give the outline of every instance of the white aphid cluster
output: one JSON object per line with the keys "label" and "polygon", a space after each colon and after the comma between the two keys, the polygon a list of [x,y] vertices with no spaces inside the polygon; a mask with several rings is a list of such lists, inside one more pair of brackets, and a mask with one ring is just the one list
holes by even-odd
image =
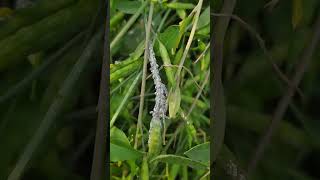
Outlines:
{"label": "white aphid cluster", "polygon": [[161,81],[158,68],[159,67],[156,61],[155,55],[151,43],[149,45],[149,56],[150,68],[154,82],[155,86],[155,105],[153,111],[151,111],[153,117],[152,120],[159,120],[164,119],[166,114],[167,108],[167,91],[166,87]]}
{"label": "white aphid cluster", "polygon": [[153,111],[151,111],[152,117],[150,124],[149,135],[148,143],[149,145],[149,152],[153,151],[157,149],[158,151],[157,147],[153,148],[152,148],[154,143],[159,144],[155,146],[159,145],[161,141],[161,137],[160,133],[164,123],[164,118],[166,117],[167,105],[167,90],[165,86],[161,81],[158,68],[159,67],[156,61],[156,60],[152,45],[153,44],[149,43],[149,57],[148,57],[150,64],[150,68],[154,82],[155,88],[155,105]]}

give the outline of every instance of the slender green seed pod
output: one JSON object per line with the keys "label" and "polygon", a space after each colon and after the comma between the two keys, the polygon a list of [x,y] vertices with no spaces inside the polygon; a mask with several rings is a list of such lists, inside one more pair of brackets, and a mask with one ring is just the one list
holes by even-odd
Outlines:
{"label": "slender green seed pod", "polygon": [[135,60],[131,58],[129,58],[127,59],[119,62],[115,61],[117,62],[114,64],[110,64],[110,73],[112,73],[125,67],[128,66],[133,63],[137,63],[137,61],[141,61],[142,63],[142,59],[141,58],[139,59],[135,59]]}
{"label": "slender green seed pod", "polygon": [[152,119],[150,125],[149,135],[148,146],[149,150],[148,148],[149,157],[153,157],[159,154],[161,149],[162,144],[161,127],[161,123],[160,119]]}
{"label": "slender green seed pod", "polygon": [[162,138],[161,133],[163,121],[164,121],[167,109],[167,91],[166,87],[161,81],[160,75],[159,74],[158,65],[156,61],[155,56],[152,46],[150,42],[149,51],[149,56],[150,68],[154,82],[156,92],[155,93],[156,97],[155,98],[155,105],[152,112],[152,118],[150,123],[149,136],[148,144],[149,150],[149,157],[152,157],[159,154],[162,144]]}
{"label": "slender green seed pod", "polygon": [[143,159],[141,171],[141,180],[149,180],[149,173],[148,160],[146,156],[143,158]]}
{"label": "slender green seed pod", "polygon": [[174,72],[173,71],[172,67],[169,67],[171,64],[172,66],[171,61],[169,55],[165,46],[159,41],[159,48],[161,57],[163,61],[163,64],[167,67],[164,67],[165,69],[166,74],[169,82],[171,86],[171,87],[175,86]]}
{"label": "slender green seed pod", "polygon": [[168,7],[174,9],[192,9],[196,6],[193,4],[189,3],[173,2],[172,3],[168,3],[167,6]]}
{"label": "slender green seed pod", "polygon": [[138,71],[141,67],[142,63],[142,61],[135,61],[135,62],[128,65],[120,69],[115,71],[110,74],[110,82],[111,84],[115,82],[121,78],[125,77],[133,73],[134,72]]}

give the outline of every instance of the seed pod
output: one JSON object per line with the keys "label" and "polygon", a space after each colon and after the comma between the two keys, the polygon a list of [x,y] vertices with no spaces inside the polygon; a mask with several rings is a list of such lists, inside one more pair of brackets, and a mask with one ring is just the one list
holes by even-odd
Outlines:
{"label": "seed pod", "polygon": [[143,159],[143,161],[141,171],[141,180],[149,180],[149,170],[148,163],[146,155]]}
{"label": "seed pod", "polygon": [[121,61],[117,61],[113,64],[110,64],[110,73],[112,73],[118,70],[120,70],[120,69],[129,65],[136,62],[136,61],[140,61],[143,59],[136,59],[128,58],[126,59]]}
{"label": "seed pod", "polygon": [[180,107],[181,98],[181,94],[180,89],[178,85],[176,85],[170,92],[168,96],[169,112],[169,117],[171,118],[175,118],[178,111]]}
{"label": "seed pod", "polygon": [[174,76],[172,67],[169,67],[171,64],[172,66],[171,61],[169,55],[166,48],[161,42],[162,41],[158,41],[159,43],[159,47],[161,58],[162,58],[166,74],[171,87],[173,87],[175,84]]}
{"label": "seed pod", "polygon": [[149,157],[153,157],[159,154],[160,152],[162,140],[161,132],[162,126],[161,128],[161,123],[160,119],[152,119],[150,125],[149,135],[148,146],[148,155]]}
{"label": "seed pod", "polygon": [[133,73],[134,72],[138,71],[141,67],[142,63],[142,61],[136,60],[136,61],[126,66],[115,71],[110,74],[110,82],[111,84],[120,79],[121,78],[125,77]]}
{"label": "seed pod", "polygon": [[173,2],[172,3],[168,3],[167,6],[168,7],[174,9],[192,9],[196,6],[193,4],[189,3]]}
{"label": "seed pod", "polygon": [[155,93],[156,97],[155,98],[155,105],[152,112],[152,117],[150,125],[149,134],[148,147],[149,145],[149,157],[152,157],[159,154],[161,146],[162,139],[161,135],[162,125],[162,120],[164,120],[166,114],[167,108],[167,91],[166,87],[161,81],[160,75],[159,74],[158,65],[156,61],[155,56],[152,46],[150,42],[149,49],[149,56],[150,68],[154,82],[156,92]]}

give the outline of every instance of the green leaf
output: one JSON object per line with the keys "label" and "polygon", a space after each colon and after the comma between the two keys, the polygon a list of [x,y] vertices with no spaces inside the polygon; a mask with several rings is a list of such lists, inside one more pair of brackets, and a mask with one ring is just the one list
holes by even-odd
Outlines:
{"label": "green leaf", "polygon": [[177,9],[176,11],[178,15],[181,19],[185,19],[186,15],[186,13],[184,9]]}
{"label": "green leaf", "polygon": [[121,1],[116,1],[115,6],[115,8],[124,13],[129,14],[133,14],[138,11],[138,10],[142,5],[142,3],[138,1],[133,1],[123,0],[119,0]]}
{"label": "green leaf", "polygon": [[168,96],[169,112],[169,117],[171,118],[175,118],[178,111],[180,109],[181,95],[180,89],[178,85],[177,85],[171,90],[173,91],[170,91]]}
{"label": "green leaf", "polygon": [[113,114],[111,119],[110,122],[110,127],[112,127],[120,113],[124,110],[123,109],[127,103],[129,98],[130,97],[131,97],[134,91],[133,91],[137,84],[138,84],[138,80],[139,81],[142,74],[142,72],[141,72],[137,74],[135,78],[132,82],[131,84],[128,84],[128,88],[126,92],[125,91],[125,95],[121,101],[121,102],[117,108],[117,109],[114,114]]}
{"label": "green leaf", "polygon": [[184,153],[187,156],[191,159],[197,161],[202,162],[208,165],[209,165],[210,157],[210,142],[205,142],[207,143],[200,144],[196,146],[193,147]]}
{"label": "green leaf", "polygon": [[186,165],[192,168],[197,169],[207,169],[208,167],[208,166],[200,162],[196,161],[193,160],[182,156],[172,155],[160,155],[155,158],[151,160],[151,162],[158,161],[166,163],[171,163],[175,164]]}
{"label": "green leaf", "polygon": [[160,53],[163,63],[167,77],[168,80],[171,87],[175,86],[175,84],[174,73],[172,67],[169,67],[172,65],[171,62],[169,55],[166,48],[161,42],[162,41],[158,41],[159,43],[159,49]]}
{"label": "green leaf", "polygon": [[197,28],[198,29],[199,29],[209,24],[210,22],[210,10],[208,6],[201,14],[198,21]]}
{"label": "green leaf", "polygon": [[193,20],[194,13],[191,14],[186,18],[180,22],[179,23],[179,35],[182,36],[186,31],[188,26],[192,23],[192,18]]}
{"label": "green leaf", "polygon": [[114,127],[111,128],[110,133],[110,142],[120,142],[124,145],[128,147],[131,147],[130,143],[127,137],[123,131],[114,126]]}
{"label": "green leaf", "polygon": [[144,154],[138,151],[133,148],[129,148],[125,146],[122,144],[116,144],[112,142],[110,144],[110,160],[113,162],[129,160],[134,160],[139,158]]}
{"label": "green leaf", "polygon": [[130,54],[130,57],[134,60],[138,59],[144,52],[145,48],[145,40],[143,40],[137,47],[134,52]]}
{"label": "green leaf", "polygon": [[179,32],[179,26],[175,25],[171,25],[173,26],[169,26],[164,32],[159,35],[159,38],[160,40],[169,52],[171,54],[175,54],[176,49],[180,41]]}
{"label": "green leaf", "polygon": [[113,127],[110,132],[110,160],[114,162],[119,161],[130,160],[134,160],[142,156],[144,154],[143,153],[138,151],[131,147],[129,141],[124,132],[119,129],[115,127]]}

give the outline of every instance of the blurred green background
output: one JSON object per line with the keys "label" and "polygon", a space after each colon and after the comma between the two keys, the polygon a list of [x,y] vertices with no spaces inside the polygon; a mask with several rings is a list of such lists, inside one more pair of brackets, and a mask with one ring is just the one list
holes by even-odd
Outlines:
{"label": "blurred green background", "polygon": [[[27,3],[17,7],[14,1],[8,0],[0,2],[0,98],[0,179],[7,179],[9,175],[13,176],[22,172],[21,179],[46,179],[50,180],[65,179],[89,179],[91,167],[97,114],[96,109],[99,94],[103,41],[101,30],[106,25],[104,20],[106,11],[104,1],[96,0],[59,0],[55,1],[47,0],[24,1],[19,3]],[[42,136],[40,143],[32,144],[35,133]],[[18,163],[21,158],[31,159],[26,165]],[[18,166],[24,171],[12,171]],[[27,153],[26,147],[31,148],[32,154]],[[77,63],[83,61],[82,66]],[[46,125],[40,123],[47,121]]]}
{"label": "blurred green background", "polygon": [[[260,47],[256,38],[240,23],[236,20],[231,20],[226,35],[224,47],[224,56],[223,79],[225,90],[227,106],[227,122],[225,144],[235,158],[230,162],[231,156],[224,156],[220,154],[223,163],[217,165],[216,173],[217,179],[238,179],[240,174],[244,174],[255,150],[266,131],[279,101],[287,93],[287,85],[281,80],[268,61],[267,56]],[[252,179],[265,179],[269,180],[278,179],[295,179],[299,180],[320,179],[319,165],[320,161],[319,141],[320,135],[320,116],[318,108],[320,101],[320,65],[319,61],[320,55],[319,44],[315,50],[310,63],[299,86],[302,92],[303,96],[296,94],[289,106],[281,122],[280,127],[275,132],[271,144],[267,147],[263,157],[258,164],[258,168],[254,171]],[[264,0],[241,0],[236,3],[233,13],[250,25],[264,40],[268,53],[286,76],[292,80],[297,65],[300,61],[304,50],[311,42],[316,21],[319,15],[320,7],[320,0],[281,0],[272,8],[264,6],[270,1]],[[214,13],[220,13],[223,1],[214,0],[212,8]],[[217,16],[211,14],[211,21],[215,30]]]}

